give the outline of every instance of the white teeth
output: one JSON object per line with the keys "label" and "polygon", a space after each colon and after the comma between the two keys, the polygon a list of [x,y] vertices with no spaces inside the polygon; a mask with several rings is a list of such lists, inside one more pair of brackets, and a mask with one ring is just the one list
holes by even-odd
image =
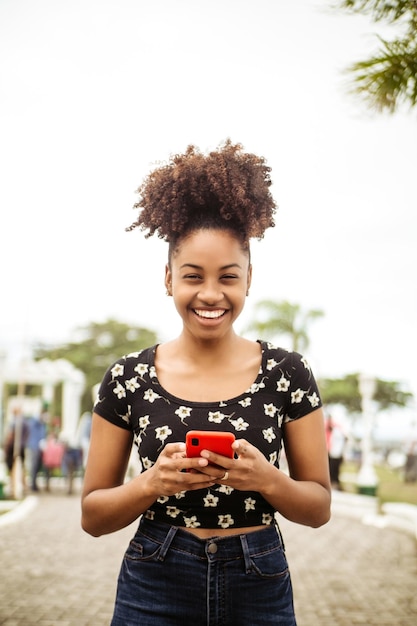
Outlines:
{"label": "white teeth", "polygon": [[224,310],[212,310],[214,311],[206,310],[194,310],[197,315],[205,318],[214,319],[221,317],[225,312]]}

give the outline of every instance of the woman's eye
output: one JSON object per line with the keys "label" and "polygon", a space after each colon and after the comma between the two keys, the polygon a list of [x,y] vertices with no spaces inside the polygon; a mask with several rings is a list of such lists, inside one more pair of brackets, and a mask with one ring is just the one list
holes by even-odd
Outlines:
{"label": "woman's eye", "polygon": [[235,275],[229,274],[227,274],[220,277],[224,280],[231,280],[239,278]]}

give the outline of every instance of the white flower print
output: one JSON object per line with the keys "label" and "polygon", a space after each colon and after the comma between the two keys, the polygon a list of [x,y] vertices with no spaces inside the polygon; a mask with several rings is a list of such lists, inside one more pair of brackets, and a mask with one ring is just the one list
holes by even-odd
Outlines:
{"label": "white flower print", "polygon": [[144,363],[139,363],[135,366],[134,371],[138,373],[141,378],[148,372],[148,368],[149,368],[148,364]]}
{"label": "white flower print", "polygon": [[142,459],[142,463],[145,470],[148,469],[149,469],[153,466],[154,462],[148,457],[143,457]]}
{"label": "white flower print", "polygon": [[160,440],[162,442],[164,442],[168,436],[172,434],[172,431],[167,424],[166,426],[158,427],[155,429],[156,433],[156,438]]}
{"label": "white flower print", "polygon": [[191,517],[188,517],[184,516],[184,520],[186,528],[196,528],[202,525],[197,521],[197,517],[195,515]]}
{"label": "white flower print", "polygon": [[251,510],[255,510],[255,506],[256,502],[254,499],[249,497],[250,498],[245,499],[244,504],[245,502],[245,511],[247,512]]}
{"label": "white flower print", "polygon": [[124,365],[120,364],[121,363],[117,363],[112,367],[111,372],[113,378],[114,378],[118,376],[122,376],[124,373]]}
{"label": "white flower print", "polygon": [[278,411],[278,408],[271,403],[267,405],[266,404],[262,405],[264,406],[265,415],[269,416],[270,417],[274,417],[276,412]]}
{"label": "white flower print", "polygon": [[166,503],[169,499],[168,496],[165,496],[164,495],[160,496],[157,500],[158,502],[162,504]]}
{"label": "white flower print", "polygon": [[184,491],[181,491],[175,494],[175,496],[177,500],[185,497],[186,493],[185,489]]}
{"label": "white flower print", "polygon": [[307,369],[310,373],[311,371],[311,369],[309,364],[305,358],[303,356],[301,359],[301,364],[302,362],[306,370]]}
{"label": "white flower print", "polygon": [[240,405],[245,408],[251,405],[251,400],[253,400],[249,397],[247,397],[240,401],[239,402]]}
{"label": "white flower print", "polygon": [[213,422],[219,424],[224,420],[225,416],[226,415],[220,412],[221,411],[218,411],[214,412],[209,412],[208,421]]}
{"label": "white flower print", "polygon": [[269,462],[274,465],[275,465],[276,462],[278,457],[277,451],[273,451],[269,456]]}
{"label": "white flower print", "polygon": [[207,507],[216,507],[218,503],[219,498],[210,493],[205,496],[203,500],[204,502],[204,506]]}
{"label": "white flower print", "polygon": [[263,435],[266,441],[267,439],[268,443],[272,443],[273,440],[276,439],[276,436],[274,432],[272,427],[270,427],[270,428],[262,430]]}
{"label": "white flower print", "polygon": [[234,488],[230,486],[223,484],[221,484],[216,490],[217,492],[229,495],[234,491]]}
{"label": "white flower print", "polygon": [[234,521],[230,514],[226,514],[228,515],[219,515],[218,518],[219,520],[218,525],[222,528],[227,528],[232,525]]}
{"label": "white flower print", "polygon": [[150,520],[154,520],[155,512],[151,510],[147,510],[145,513],[145,518]]}
{"label": "white flower print", "polygon": [[266,369],[268,370],[272,370],[277,364],[277,362],[272,358],[270,359],[268,359],[267,362]]}
{"label": "white flower print", "polygon": [[298,388],[297,390],[291,393],[291,402],[292,404],[296,404],[301,403],[302,400],[306,392]]}
{"label": "white flower print", "polygon": [[290,385],[290,381],[283,376],[281,376],[281,377],[277,382],[277,391],[280,392],[286,392],[288,389]]}
{"label": "white flower print", "polygon": [[166,511],[167,515],[171,517],[175,518],[178,516],[181,511],[176,507],[172,506],[167,506]]}
{"label": "white flower print", "polygon": [[240,417],[234,420],[230,420],[231,425],[232,424],[236,431],[242,431],[247,430],[248,426],[249,427],[248,423],[244,421],[242,417]]}
{"label": "white flower print", "polygon": [[125,381],[125,383],[127,390],[132,392],[133,393],[136,389],[140,387],[140,385],[137,380],[137,377],[133,377],[130,379]]}
{"label": "white flower print", "polygon": [[118,382],[116,386],[113,390],[113,392],[118,398],[119,399],[126,397],[126,392],[124,387]]}
{"label": "white flower print", "polygon": [[149,372],[149,373],[150,378],[156,378],[157,374],[156,375],[156,370],[155,366],[151,366]]}
{"label": "white flower print", "polygon": [[144,400],[146,400],[152,403],[157,399],[161,397],[151,389],[147,389],[144,394]]}
{"label": "white flower print", "polygon": [[139,418],[139,426],[141,430],[145,430],[146,428],[150,423],[149,415],[145,415]]}
{"label": "white flower print", "polygon": [[184,406],[180,406],[175,412],[175,413],[180,419],[183,424],[186,424],[185,419],[186,418],[190,416],[191,414],[192,409],[188,407]]}
{"label": "white flower print", "polygon": [[137,358],[139,356],[140,352],[133,352],[128,354],[127,353],[126,358]]}
{"label": "white flower print", "polygon": [[262,524],[267,525],[271,525],[273,522],[273,518],[271,514],[269,513],[263,513],[262,516]]}
{"label": "white flower print", "polygon": [[320,403],[320,399],[316,392],[313,392],[313,394],[309,396],[307,396],[310,403],[313,408],[317,407]]}
{"label": "white flower print", "polygon": [[130,422],[131,412],[131,405],[128,405],[126,414],[118,414],[118,416],[122,418],[122,420],[128,423]]}
{"label": "white flower print", "polygon": [[255,394],[256,393],[261,389],[265,388],[265,385],[263,381],[259,382],[261,383],[253,383],[249,389],[248,388],[247,393]]}

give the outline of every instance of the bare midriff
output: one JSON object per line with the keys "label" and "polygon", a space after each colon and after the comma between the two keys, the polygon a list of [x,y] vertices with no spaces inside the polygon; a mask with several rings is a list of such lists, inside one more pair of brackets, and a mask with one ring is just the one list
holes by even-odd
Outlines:
{"label": "bare midriff", "polygon": [[269,527],[261,524],[260,526],[245,527],[235,528],[221,529],[189,528],[183,528],[181,529],[191,533],[201,539],[208,539],[212,537],[229,536],[245,534],[264,529]]}

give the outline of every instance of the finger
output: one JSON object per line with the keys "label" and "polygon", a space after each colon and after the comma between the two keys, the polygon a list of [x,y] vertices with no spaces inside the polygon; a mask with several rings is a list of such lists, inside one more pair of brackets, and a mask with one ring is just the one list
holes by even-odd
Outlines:
{"label": "finger", "polygon": [[214,480],[218,483],[225,475],[229,471],[231,471],[219,466],[208,465],[207,467],[201,468],[197,470],[190,470],[193,471],[198,471],[198,473],[206,475],[210,479]]}
{"label": "finger", "polygon": [[206,459],[200,457],[192,458],[184,456],[181,456],[178,467],[179,467],[180,471],[195,471],[200,472],[209,465],[209,461]]}
{"label": "finger", "polygon": [[192,489],[201,489],[206,488],[212,486],[218,482],[218,478],[211,475],[207,475],[197,470],[192,469],[188,472],[184,472],[182,475],[182,481],[184,486],[187,490]]}
{"label": "finger", "polygon": [[186,448],[185,443],[183,442],[177,442],[173,443],[169,443],[165,445],[164,450],[169,453],[181,453],[185,452]]}
{"label": "finger", "polygon": [[249,446],[248,442],[244,439],[240,439],[235,441],[232,446],[234,450],[238,455],[238,456],[242,456],[246,454],[248,452]]}
{"label": "finger", "polygon": [[175,457],[180,457],[185,456],[185,444],[182,442],[176,442],[174,443],[170,443],[165,445],[161,453],[162,454],[166,456]]}
{"label": "finger", "polygon": [[233,461],[230,457],[224,456],[214,452],[206,450],[202,450],[200,454],[201,454],[201,458],[207,459],[209,461],[210,465],[214,465],[223,468],[230,468]]}

